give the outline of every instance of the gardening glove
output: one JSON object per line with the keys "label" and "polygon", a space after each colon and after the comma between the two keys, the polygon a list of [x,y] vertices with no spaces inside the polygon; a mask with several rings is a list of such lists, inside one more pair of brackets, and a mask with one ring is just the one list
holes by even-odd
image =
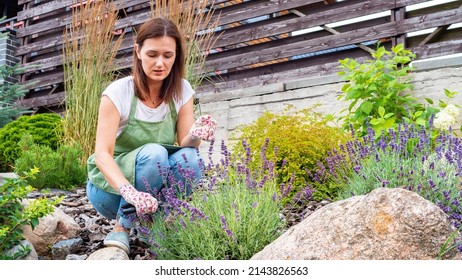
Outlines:
{"label": "gardening glove", "polygon": [[157,199],[152,196],[149,193],[137,191],[132,185],[122,185],[119,189],[122,197],[129,203],[135,206],[137,214],[139,215],[153,213],[157,211],[158,205]]}
{"label": "gardening glove", "polygon": [[190,135],[193,140],[196,140],[201,139],[207,141],[213,141],[215,137],[216,121],[209,115],[202,115],[195,121],[189,132]]}

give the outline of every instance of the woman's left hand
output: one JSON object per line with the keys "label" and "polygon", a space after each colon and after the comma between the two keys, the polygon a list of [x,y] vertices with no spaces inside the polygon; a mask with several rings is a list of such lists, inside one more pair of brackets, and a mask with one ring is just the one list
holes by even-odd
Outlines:
{"label": "woman's left hand", "polygon": [[213,141],[215,137],[215,131],[217,122],[209,115],[202,115],[195,121],[189,132],[190,135],[193,140],[197,140],[200,139],[207,141]]}

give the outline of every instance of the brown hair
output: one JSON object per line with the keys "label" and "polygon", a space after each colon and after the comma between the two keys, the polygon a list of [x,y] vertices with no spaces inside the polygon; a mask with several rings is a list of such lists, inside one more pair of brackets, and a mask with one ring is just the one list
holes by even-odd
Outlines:
{"label": "brown hair", "polygon": [[[145,40],[153,38],[167,36],[173,38],[176,43],[176,57],[170,73],[163,81],[160,96],[165,102],[169,103],[172,99],[177,100],[181,100],[182,96],[182,79],[184,76],[184,54],[182,38],[176,25],[171,21],[165,18],[158,17],[150,20],[142,24],[137,34],[135,43],[141,48]],[[149,93],[147,78],[143,70],[141,61],[138,58],[135,51],[133,53],[133,65],[132,72],[135,89],[135,95],[142,100],[145,100]]]}

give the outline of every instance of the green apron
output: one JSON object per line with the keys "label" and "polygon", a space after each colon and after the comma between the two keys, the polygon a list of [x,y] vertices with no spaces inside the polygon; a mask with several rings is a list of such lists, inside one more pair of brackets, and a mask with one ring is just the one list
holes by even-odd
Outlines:
{"label": "green apron", "polygon": [[[121,171],[127,180],[133,185],[135,184],[135,167],[136,157],[138,153],[146,144],[153,143],[170,145],[174,144],[175,138],[177,114],[173,99],[170,103],[170,112],[165,116],[164,120],[157,122],[152,122],[142,121],[135,118],[136,105],[138,99],[134,95],[129,116],[126,126],[116,140],[114,150],[114,158]],[[92,154],[87,161],[88,178],[92,184],[104,191],[117,194],[117,193],[108,183],[98,168],[95,163],[94,154]]]}

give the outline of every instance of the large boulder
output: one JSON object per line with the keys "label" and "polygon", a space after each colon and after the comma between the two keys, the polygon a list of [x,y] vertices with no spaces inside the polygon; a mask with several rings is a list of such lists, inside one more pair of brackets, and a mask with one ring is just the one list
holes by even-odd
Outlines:
{"label": "large boulder", "polygon": [[39,224],[32,230],[31,226],[28,225],[23,227],[23,232],[27,240],[32,243],[35,249],[40,256],[47,256],[51,255],[51,249],[54,244],[62,240],[70,239],[78,236],[81,230],[80,226],[73,220],[73,218],[66,214],[61,210],[55,206],[54,212],[39,219]]}
{"label": "large boulder", "polygon": [[[432,203],[413,192],[402,189],[379,188],[366,195],[353,197],[349,199],[332,203],[316,211],[304,220],[287,231],[272,243],[251,258],[254,260],[266,260],[270,259],[285,260],[417,260],[427,260],[436,259],[444,244],[455,230],[451,225],[445,213]],[[460,253],[455,249],[444,255],[442,259],[460,259]]]}
{"label": "large boulder", "polygon": [[94,252],[86,259],[89,260],[129,260],[129,256],[122,249],[115,247],[105,247]]}

